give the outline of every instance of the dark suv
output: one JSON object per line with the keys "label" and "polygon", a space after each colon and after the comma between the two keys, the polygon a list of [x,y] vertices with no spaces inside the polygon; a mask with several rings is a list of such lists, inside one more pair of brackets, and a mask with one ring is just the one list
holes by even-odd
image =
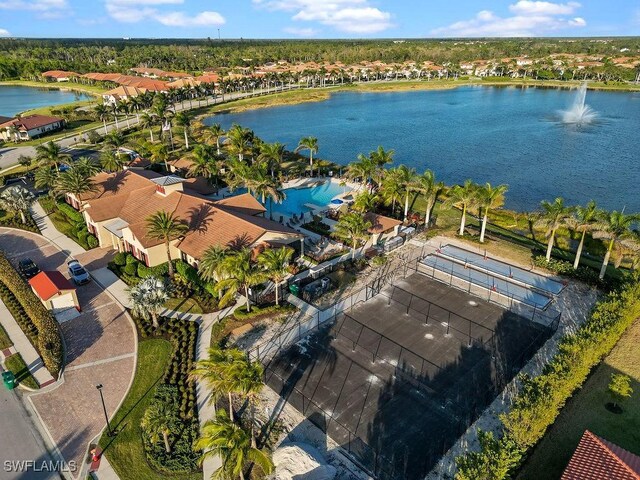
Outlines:
{"label": "dark suv", "polygon": [[25,278],[29,279],[33,277],[38,274],[40,270],[36,264],[29,258],[24,258],[19,261],[18,266],[19,270]]}

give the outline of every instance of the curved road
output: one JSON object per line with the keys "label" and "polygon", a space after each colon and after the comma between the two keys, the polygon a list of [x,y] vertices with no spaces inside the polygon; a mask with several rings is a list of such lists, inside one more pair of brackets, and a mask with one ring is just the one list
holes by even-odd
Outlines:
{"label": "curved road", "polygon": [[[103,384],[106,407],[110,417],[114,414],[127,392],[135,370],[137,342],[133,324],[121,305],[93,281],[86,285],[78,287],[77,292],[83,312],[77,317],[61,324],[66,350],[66,363],[62,380],[39,392],[28,395],[28,399],[46,430],[46,434],[67,463],[73,460],[79,465],[83,464],[89,443],[101,432],[105,425],[104,415],[96,385]],[[43,270],[58,270],[68,277],[66,270],[67,255],[41,235],[0,227],[0,247],[14,264],[22,257],[29,256]],[[79,255],[77,259],[91,271],[105,266],[113,253],[108,249],[95,249]],[[0,451],[3,443],[2,438],[7,438],[3,431],[0,435]]]}

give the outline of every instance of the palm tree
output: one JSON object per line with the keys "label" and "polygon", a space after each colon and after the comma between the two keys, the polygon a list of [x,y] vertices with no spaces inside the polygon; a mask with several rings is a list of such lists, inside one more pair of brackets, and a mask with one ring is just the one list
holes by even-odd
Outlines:
{"label": "palm tree", "polygon": [[470,180],[466,180],[464,184],[454,186],[449,193],[449,197],[447,200],[447,205],[455,205],[461,208],[461,219],[459,231],[459,235],[463,236],[465,226],[467,210],[476,204],[478,197],[478,187]]}
{"label": "palm tree", "polygon": [[104,145],[112,148],[116,150],[123,146],[125,143],[125,138],[122,132],[118,131],[119,130],[114,130],[105,136],[104,141]]}
{"label": "palm tree", "polygon": [[48,143],[40,145],[36,147],[36,158],[41,166],[52,166],[57,169],[61,161],[71,159],[71,155],[61,153],[61,147],[56,143],[49,141]]}
{"label": "palm tree", "polygon": [[48,189],[52,188],[56,181],[58,176],[58,172],[47,166],[45,167],[41,167],[36,170],[34,182],[35,187],[41,189],[45,188]]}
{"label": "palm tree", "polygon": [[158,313],[165,303],[169,298],[169,287],[165,281],[158,277],[154,276],[149,276],[144,279],[134,286],[129,289],[130,300],[132,305],[132,312],[137,316],[146,320],[151,319],[154,328],[158,328]]}
{"label": "palm tree", "polygon": [[360,179],[362,185],[366,185],[369,180],[373,177],[376,171],[376,166],[371,158],[359,153],[357,162],[353,162],[348,166],[347,177],[352,180]]}
{"label": "palm tree", "polygon": [[367,239],[368,237],[368,231],[372,226],[371,222],[367,221],[362,215],[355,213],[348,213],[341,216],[334,229],[334,235],[345,242],[352,244],[352,258],[355,258],[355,253],[358,243]]}
{"label": "palm tree", "polygon": [[387,205],[391,203],[392,209],[392,214],[395,214],[395,207],[397,202],[405,193],[405,185],[403,177],[404,173],[400,167],[388,170],[382,181],[380,192],[383,199]]}
{"label": "palm tree", "polygon": [[262,381],[264,372],[262,365],[259,361],[252,362],[247,359],[244,354],[242,360],[230,364],[226,372],[229,378],[231,388],[233,392],[248,400],[250,406],[251,414],[250,422],[251,426],[251,445],[254,449],[257,445],[254,426],[255,422],[255,404],[258,396],[264,386]]}
{"label": "palm tree", "polygon": [[94,107],[94,111],[96,115],[100,121],[103,121],[104,131],[105,136],[107,133],[107,126],[106,121],[110,114],[109,110],[107,108],[104,104],[99,104]]}
{"label": "palm tree", "polygon": [[106,150],[108,151],[103,151],[100,155],[100,160],[102,167],[105,171],[112,172],[117,172],[122,170],[124,166],[125,162],[122,156],[118,154],[111,150]]}
{"label": "palm tree", "polygon": [[184,234],[188,230],[188,226],[181,221],[172,213],[168,213],[164,210],[160,210],[150,216],[146,219],[147,233],[150,237],[158,239],[163,241],[166,249],[168,265],[168,270],[169,278],[173,279],[174,275],[174,271],[171,256],[171,247],[170,242]]}
{"label": "palm tree", "polygon": [[201,277],[208,281],[219,281],[223,276],[223,269],[222,267],[224,259],[228,253],[227,250],[217,245],[213,245],[208,247],[203,254],[198,265],[198,270]]}
{"label": "palm tree", "polygon": [[5,189],[0,195],[0,205],[7,210],[20,214],[23,225],[26,223],[26,219],[25,212],[29,210],[30,207],[35,200],[35,196],[28,190],[20,185],[16,185]]}
{"label": "palm tree", "polygon": [[168,163],[169,155],[167,145],[163,143],[155,144],[150,146],[150,153],[149,160],[153,163],[158,163],[163,162],[165,167],[165,171],[169,171]]}
{"label": "palm tree", "polygon": [[548,238],[548,243],[546,255],[547,262],[550,261],[554,242],[557,229],[561,227],[572,212],[572,209],[564,204],[563,198],[559,197],[552,202],[544,201],[541,202],[542,212],[540,217],[535,224],[546,227],[546,232],[545,234]]}
{"label": "palm tree", "polygon": [[227,133],[227,137],[229,142],[228,149],[231,154],[237,156],[240,162],[244,162],[244,156],[250,154],[252,151],[252,143],[254,138],[254,134],[250,129],[242,127],[236,124],[234,124]]}
{"label": "palm tree", "polygon": [[163,439],[166,453],[171,453],[171,446],[169,440],[169,435],[173,429],[175,429],[177,425],[176,417],[172,405],[164,402],[154,401],[146,410],[141,421],[141,426],[144,432],[148,434],[151,443],[157,443],[161,436]]}
{"label": "palm tree", "polygon": [[227,161],[228,172],[226,176],[226,181],[230,189],[233,190],[242,186],[247,187],[248,193],[252,193],[252,179],[256,172],[256,170],[251,168],[250,166],[236,158],[230,157]]}
{"label": "palm tree", "polygon": [[142,128],[148,128],[150,133],[150,140],[153,144],[154,141],[153,134],[153,127],[156,122],[154,116],[148,112],[144,112],[140,117],[139,123]]}
{"label": "palm tree", "polygon": [[101,169],[99,164],[90,157],[79,157],[75,162],[72,167],[74,169],[84,174],[87,178],[91,177],[100,172]]}
{"label": "palm tree", "polygon": [[415,169],[411,169],[403,165],[397,166],[397,180],[402,186],[404,190],[405,199],[404,206],[404,220],[407,220],[409,205],[409,201],[410,193],[414,190],[414,186],[416,183],[416,173]]}
{"label": "palm tree", "polygon": [[309,152],[310,172],[310,176],[313,177],[313,155],[318,152],[318,138],[310,136],[309,137],[305,137],[300,140],[298,145],[295,151],[297,153],[303,150],[307,150]]}
{"label": "palm tree", "polygon": [[284,150],[284,145],[278,142],[274,143],[265,143],[260,146],[260,154],[257,160],[266,162],[267,165],[270,170],[272,178],[274,175],[274,171],[275,167],[280,166],[283,160]]}
{"label": "palm tree", "polygon": [[496,209],[502,207],[504,204],[504,195],[509,187],[503,184],[493,188],[490,183],[487,182],[484,186],[480,186],[478,190],[478,204],[481,209],[484,209],[484,212],[480,236],[480,242],[483,243],[484,241],[485,232],[488,218],[488,214],[491,209]]}
{"label": "palm tree", "polygon": [[378,196],[375,194],[367,191],[363,191],[355,197],[352,207],[353,210],[361,214],[363,214],[370,211],[374,211],[376,204],[378,201]]}
{"label": "palm tree", "polygon": [[205,143],[214,144],[216,145],[217,155],[221,155],[220,146],[220,139],[225,133],[220,124],[217,123],[210,126],[202,132],[202,139]]}
{"label": "palm tree", "polygon": [[209,456],[218,456],[222,461],[222,466],[213,474],[217,478],[238,478],[244,480],[244,470],[249,463],[256,463],[267,475],[273,471],[273,464],[269,457],[263,451],[251,446],[251,440],[248,433],[230,419],[225,410],[219,410],[214,421],[210,420],[203,426],[201,435],[194,444],[195,449],[202,451],[201,463]]}
{"label": "palm tree", "polygon": [[262,266],[267,272],[269,276],[275,283],[275,299],[276,305],[279,305],[279,286],[281,282],[283,282],[289,273],[288,269],[293,252],[292,248],[283,247],[275,249],[275,248],[268,249],[261,253],[258,258],[258,264]]}
{"label": "palm tree", "polygon": [[215,162],[212,157],[211,146],[200,144],[195,146],[190,156],[192,163],[187,172],[187,176],[192,177],[203,177],[208,179],[217,176],[218,170]]}
{"label": "palm tree", "polygon": [[393,163],[393,158],[395,151],[391,149],[385,151],[382,146],[378,146],[377,150],[373,151],[369,153],[369,157],[374,167],[374,170],[371,177],[375,180],[378,185],[381,183],[384,173],[385,169],[385,165]]}
{"label": "palm tree", "polygon": [[77,197],[82,194],[96,190],[96,185],[83,170],[78,168],[74,164],[74,167],[58,175],[54,184],[53,185],[53,193],[63,195],[68,193],[76,196]]}
{"label": "palm tree", "polygon": [[246,309],[248,313],[251,307],[250,302],[249,290],[251,287],[259,284],[266,280],[267,276],[263,270],[258,268],[252,260],[252,250],[249,248],[244,248],[226,255],[220,267],[223,278],[216,285],[214,291],[225,293],[220,300],[219,305],[222,306],[228,305],[235,297],[238,292],[242,291],[246,299]]}
{"label": "palm tree", "polygon": [[268,197],[271,203],[270,216],[272,216],[272,202],[280,203],[287,197],[280,189],[281,185],[279,181],[269,176],[266,170],[266,164],[263,168],[260,163],[251,168],[250,183],[255,194],[261,197],[262,204],[265,204]]}
{"label": "palm tree", "polygon": [[417,177],[414,187],[415,190],[422,195],[426,203],[425,212],[425,226],[428,227],[430,220],[432,211],[438,197],[444,188],[444,182],[436,182],[434,173],[430,170],[426,170],[423,174]]}
{"label": "palm tree", "polygon": [[602,216],[602,212],[598,209],[595,201],[590,200],[585,207],[579,206],[576,207],[572,215],[567,217],[565,220],[567,226],[576,232],[580,232],[581,236],[573,266],[574,270],[578,268],[584,244],[586,233],[596,227],[597,220]]}
{"label": "palm tree", "polygon": [[175,117],[176,123],[179,126],[183,128],[184,137],[185,143],[185,147],[188,151],[189,148],[188,131],[191,124],[191,119],[189,115],[185,112],[178,112]]}
{"label": "palm tree", "polygon": [[619,244],[623,246],[627,244],[631,247],[635,240],[631,233],[631,229],[634,223],[640,220],[640,214],[624,214],[624,212],[613,211],[603,216],[602,223],[593,234],[593,238],[604,239],[609,241],[607,249],[599,275],[600,280],[604,278],[611,254],[615,246]]}

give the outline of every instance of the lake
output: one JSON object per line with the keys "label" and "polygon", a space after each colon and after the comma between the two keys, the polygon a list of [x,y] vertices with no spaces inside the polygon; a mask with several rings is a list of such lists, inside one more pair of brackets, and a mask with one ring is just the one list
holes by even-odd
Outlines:
{"label": "lake", "polygon": [[326,101],[274,107],[209,117],[205,123],[221,123],[225,129],[235,123],[251,128],[265,141],[284,143],[293,150],[302,136],[317,136],[319,141],[319,156],[343,165],[355,160],[358,153],[368,153],[379,145],[395,151],[395,165],[402,163],[422,171],[427,168],[434,170],[438,179],[448,184],[462,183],[468,177],[478,183],[509,184],[506,207],[522,211],[535,209],[541,200],[563,196],[569,204],[582,204],[593,198],[603,208],[640,212],[640,170],[638,137],[640,130],[640,93],[588,91],[585,102],[598,114],[594,124],[579,126],[562,123],[562,111],[571,108],[577,94],[576,90],[478,86],[443,90],[379,93],[338,92]]}
{"label": "lake", "polygon": [[90,95],[75,92],[44,88],[6,85],[0,85],[0,116],[13,117],[18,113],[37,108],[72,102],[92,98]]}

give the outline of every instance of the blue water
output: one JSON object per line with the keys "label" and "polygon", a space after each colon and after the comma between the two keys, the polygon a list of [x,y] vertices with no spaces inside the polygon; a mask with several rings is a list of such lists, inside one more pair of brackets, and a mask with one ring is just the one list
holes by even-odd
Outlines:
{"label": "blue water", "polygon": [[469,265],[488,272],[511,278],[526,285],[537,288],[551,294],[558,294],[563,290],[564,286],[561,282],[556,281],[548,277],[513,266],[492,258],[488,257],[451,245],[446,245],[439,249],[439,255],[442,255],[465,262]]}
{"label": "blue water", "polygon": [[555,89],[478,86],[443,90],[384,93],[337,92],[327,101],[252,110],[233,114],[221,114],[207,119],[207,123],[220,122],[226,129],[234,122],[250,128],[267,142],[281,141],[293,150],[301,137],[312,135],[319,138],[319,156],[343,165],[355,160],[358,153],[367,153],[380,145],[396,151],[395,164],[404,163],[421,171],[427,168],[433,169],[437,177],[449,184],[460,183],[469,177],[478,183],[509,184],[506,207],[521,210],[535,209],[541,200],[563,196],[569,204],[584,203],[592,198],[603,208],[619,210],[626,205],[627,211],[640,211],[640,169],[637,140],[640,129],[640,93],[588,91],[586,101],[598,114],[597,122],[584,128],[562,124],[560,111],[571,107],[576,91]]}
{"label": "blue water", "polygon": [[18,86],[0,85],[0,116],[12,117],[21,112],[32,109],[83,100],[92,97],[85,94],[55,89],[50,89],[31,87]]}
{"label": "blue water", "polygon": [[[325,181],[323,184],[311,187],[301,188],[291,188],[283,190],[286,197],[280,204],[274,202],[272,208],[274,217],[277,221],[277,215],[284,215],[291,216],[294,214],[299,216],[312,210],[304,205],[308,203],[323,207],[327,206],[336,195],[349,191],[349,187],[340,186],[338,182]],[[234,194],[246,193],[246,189],[237,189]],[[269,200],[268,199],[266,207],[270,212],[271,206]]]}

